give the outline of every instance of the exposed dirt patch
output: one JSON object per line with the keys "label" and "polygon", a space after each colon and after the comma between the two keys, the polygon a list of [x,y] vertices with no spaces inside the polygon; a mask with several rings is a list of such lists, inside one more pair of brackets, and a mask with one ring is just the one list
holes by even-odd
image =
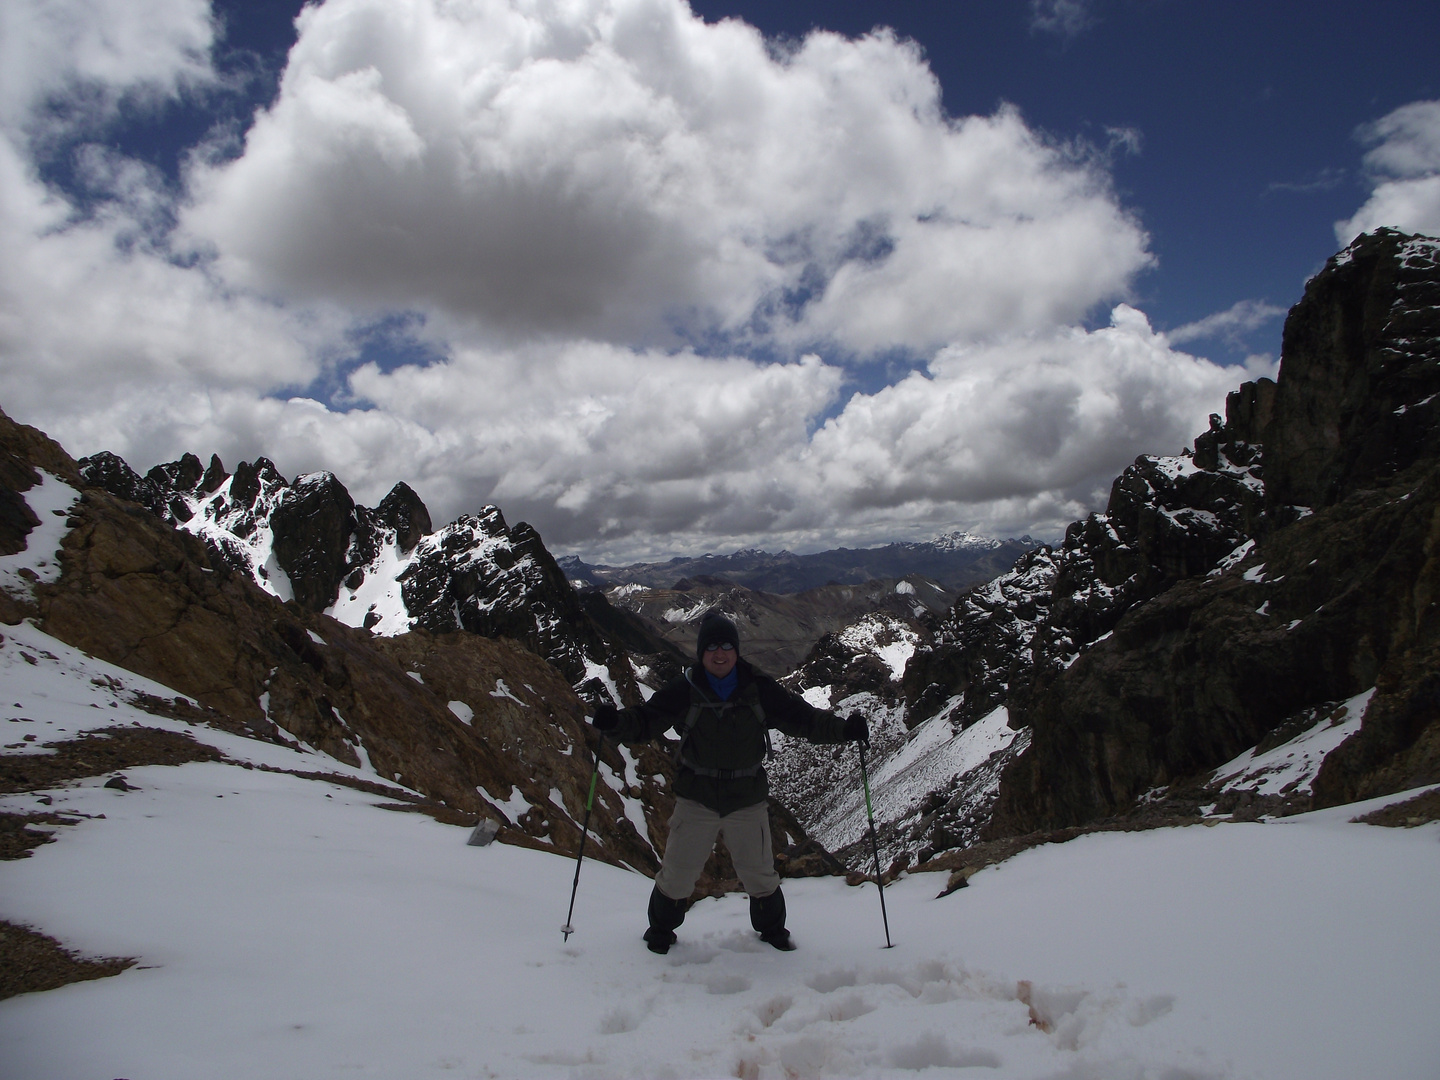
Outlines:
{"label": "exposed dirt patch", "polygon": [[1440,820],[1440,789],[1435,789],[1401,803],[1395,804],[1353,819],[1354,822],[1380,826],[1409,828]]}
{"label": "exposed dirt patch", "polygon": [[78,824],[78,818],[51,813],[39,814],[16,814],[0,812],[0,860],[13,860],[28,857],[33,850],[56,839],[51,829],[31,826],[57,826]]}
{"label": "exposed dirt patch", "polygon": [[203,724],[232,734],[286,746],[291,745],[275,724],[267,719],[248,719],[233,717],[212,708],[194,703],[183,697],[168,698],[132,691],[126,694],[129,704],[152,714],[192,724]]}
{"label": "exposed dirt patch", "polygon": [[21,994],[52,989],[75,982],[92,980],[115,975],[135,964],[135,958],[89,958],[69,951],[52,938],[23,926],[0,920],[0,1000]]}
{"label": "exposed dirt patch", "polygon": [[192,761],[221,761],[223,756],[219,750],[199,742],[187,735],[141,727],[115,727],[86,733],[79,738],[43,744],[53,754],[0,754],[0,794],[41,790],[66,781],[147,765],[177,765]]}

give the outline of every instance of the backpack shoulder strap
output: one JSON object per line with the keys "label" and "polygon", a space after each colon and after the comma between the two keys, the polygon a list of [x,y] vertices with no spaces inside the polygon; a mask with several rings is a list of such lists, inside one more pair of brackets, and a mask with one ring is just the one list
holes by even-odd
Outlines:
{"label": "backpack shoulder strap", "polygon": [[678,727],[680,735],[680,739],[672,756],[673,762],[678,766],[681,762],[685,746],[706,704],[696,699],[700,692],[687,670],[684,677],[691,688],[691,703],[684,719]]}

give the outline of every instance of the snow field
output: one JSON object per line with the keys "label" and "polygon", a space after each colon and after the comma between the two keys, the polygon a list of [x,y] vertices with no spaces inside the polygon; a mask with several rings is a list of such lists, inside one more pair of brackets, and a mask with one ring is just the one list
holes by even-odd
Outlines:
{"label": "snow field", "polygon": [[353,627],[363,626],[366,616],[372,611],[379,617],[370,630],[378,636],[395,636],[410,630],[413,622],[404,604],[400,577],[419,551],[418,547],[409,553],[401,552],[397,544],[387,534],[375,559],[366,567],[364,576],[358,588],[352,589],[342,584],[335,603],[324,612],[339,621]]}
{"label": "snow field", "polygon": [[570,944],[559,935],[575,864],[527,849],[465,847],[466,830],[375,808],[378,799],[335,785],[208,762],[128,770],[139,790],[121,794],[92,781],[53,792],[55,810],[94,815],[0,874],[0,914],[41,928],[82,952],[139,957],[141,966],[117,977],[0,1002],[0,1077],[130,1076],[189,1078],[326,1076],[621,1077],[956,1076],[1116,1078],[1435,1076],[1440,1041],[1429,1019],[1440,938],[1433,916],[1440,825],[1399,832],[1348,823],[1355,807],[1269,823],[1094,836],[1030,852],[973,877],[969,888],[938,901],[939,875],[910,875],[886,891],[895,950],[885,950],[875,889],[819,878],[784,883],[799,952],[781,955],[754,939],[743,896],[698,904],[670,955],[656,958],[640,944],[649,879],[596,862],[583,865]]}
{"label": "snow field", "polygon": [[[876,890],[826,878],[784,883],[798,952],[781,955],[755,940],[741,895],[698,904],[668,957],[650,955],[640,941],[650,880],[595,861],[583,864],[569,945],[560,936],[575,863],[524,848],[466,846],[467,830],[376,808],[381,799],[337,785],[220,763],[127,769],[133,792],[104,789],[104,775],[37,795],[0,796],[9,812],[55,811],[78,819],[27,859],[0,864],[0,917],[38,927],[79,952],[139,959],[121,976],[0,1002],[0,1080],[378,1077],[620,1078],[893,1076],[1172,1080],[1349,1080],[1357,1076],[1432,1080],[1440,1071],[1440,1030],[1432,1021],[1440,939],[1433,898],[1440,893],[1440,824],[1393,831],[1348,821],[1385,800],[1273,821],[1093,836],[1033,850],[972,877],[968,887],[940,900],[941,875],[904,876],[885,893],[894,948],[886,951]],[[129,690],[170,693],[22,626],[6,629],[0,659],[7,732],[38,734],[13,752],[45,752],[38,743],[117,723],[190,731],[237,760],[360,775],[334,760],[143,714],[125,702]]]}
{"label": "snow field", "polygon": [[1214,776],[1224,791],[1247,788],[1262,795],[1283,793],[1292,789],[1307,793],[1326,756],[1352,734],[1359,730],[1364,713],[1376,690],[1372,688],[1341,704],[1331,716],[1324,717],[1309,729],[1277,747],[1257,756],[1253,748],[1214,771]]}
{"label": "snow field", "polygon": [[[900,620],[882,614],[870,614],[843,628],[839,633],[840,641],[852,650],[869,652],[882,661],[891,672],[891,679],[898,683],[919,641],[919,635]],[[904,584],[913,595],[914,587],[902,581],[895,587],[899,593]]]}

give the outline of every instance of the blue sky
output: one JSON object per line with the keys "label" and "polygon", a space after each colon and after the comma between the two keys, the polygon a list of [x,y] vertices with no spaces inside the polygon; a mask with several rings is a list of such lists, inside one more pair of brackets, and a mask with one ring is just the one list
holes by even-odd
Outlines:
{"label": "blue sky", "polygon": [[953,528],[1052,536],[1104,500],[1111,478],[1139,452],[1176,453],[1243,379],[1274,372],[1283,314],[1326,258],[1363,227],[1440,231],[1440,93],[1432,57],[1440,16],[1434,3],[1319,4],[1102,0],[740,4],[715,1],[329,0],[302,13],[294,2],[17,0],[0,15],[0,220],[11,256],[0,276],[0,406],[85,453],[111,448],[142,468],[189,450],[234,461],[266,453],[288,474],[330,468],[371,505],[398,479],[415,486],[441,521],[490,501],[536,525],[554,548],[612,560],[753,545],[796,550],[914,538]]}
{"label": "blue sky", "polygon": [[[1106,147],[1114,130],[1136,133],[1138,153],[1117,146],[1112,171],[1117,188],[1149,232],[1159,267],[1136,282],[1136,299],[1158,328],[1174,329],[1248,300],[1289,308],[1306,281],[1336,249],[1334,222],[1350,217],[1368,192],[1356,129],[1411,101],[1440,97],[1440,4],[1401,1],[1355,2],[1112,0],[1035,6],[1020,0],[741,3],[701,0],[691,5],[708,19],[739,16],[770,34],[802,35],[815,25],[857,35],[882,22],[920,43],[943,89],[945,106],[953,115],[990,112],[1001,100],[1016,104],[1029,122],[1060,140],[1082,138]],[[1272,319],[1244,342],[1253,349],[1278,352],[1280,319]],[[1211,355],[1236,359],[1231,342],[1206,339]],[[1067,6],[1079,21],[1066,25]]]}

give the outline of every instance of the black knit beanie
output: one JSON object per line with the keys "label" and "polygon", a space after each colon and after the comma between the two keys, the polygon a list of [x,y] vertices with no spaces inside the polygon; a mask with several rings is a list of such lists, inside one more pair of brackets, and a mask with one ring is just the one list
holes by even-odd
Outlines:
{"label": "black knit beanie", "polygon": [[702,618],[699,629],[697,643],[697,661],[702,661],[708,645],[727,642],[733,645],[738,656],[739,650],[739,638],[737,629],[734,623],[718,611],[711,610]]}

